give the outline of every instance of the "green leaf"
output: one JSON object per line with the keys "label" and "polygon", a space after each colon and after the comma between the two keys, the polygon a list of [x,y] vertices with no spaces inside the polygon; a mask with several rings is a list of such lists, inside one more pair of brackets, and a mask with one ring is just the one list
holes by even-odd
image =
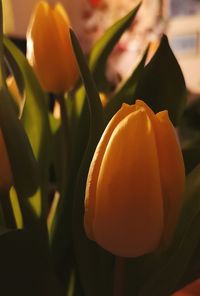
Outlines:
{"label": "green leaf", "polygon": [[[70,153],[71,137],[69,130],[69,123],[68,112],[66,103],[67,97],[63,94],[59,94],[61,95],[57,95],[57,102],[60,108],[60,123],[59,127],[56,132],[53,136],[53,150],[53,165],[55,176],[55,182],[56,188],[59,193],[59,197],[56,203],[57,203],[55,212],[52,216],[51,223],[51,227],[49,227],[49,232],[50,236],[51,246],[54,252],[53,253],[54,261],[57,261],[60,251],[60,247],[62,240],[60,240],[57,230],[60,231],[67,241],[71,244],[71,240],[69,237],[69,233],[71,233],[71,218],[71,207],[69,204],[69,200],[71,200],[71,195],[68,194],[69,181],[69,177],[71,172]],[[57,198],[55,193],[55,195],[55,201]],[[53,208],[55,204],[53,200]],[[61,215],[64,219],[62,221]],[[48,222],[49,220],[49,214],[48,216]]]}
{"label": "green leaf", "polygon": [[12,98],[8,91],[4,88],[0,90],[0,124],[3,134],[10,162],[14,180],[14,183],[17,190],[19,192],[25,197],[29,197],[35,193],[38,188],[39,184],[38,175],[38,165],[33,154],[29,141],[21,123],[17,117],[13,108],[12,103]]}
{"label": "green leaf", "polygon": [[106,92],[109,88],[109,86],[105,76],[105,72],[106,64],[108,57],[116,44],[124,32],[132,23],[139,9],[141,4],[138,4],[134,9],[121,19],[109,28],[107,30],[104,34],[95,44],[91,52],[89,59],[89,66],[93,75],[99,91]]}
{"label": "green leaf", "polygon": [[[76,185],[77,173],[81,163],[74,162],[71,162],[71,167],[69,185],[66,196],[69,197],[62,200],[58,207],[56,218],[56,224],[54,227],[54,232],[52,238],[52,251],[54,259],[55,265],[60,265],[56,262],[62,262],[66,258],[66,254],[67,250],[69,250],[71,242],[71,228],[70,230],[71,222],[70,216],[71,217],[74,189],[75,183]],[[81,75],[85,88],[87,94],[89,110],[88,118],[90,115],[91,127],[89,132],[90,142],[93,150],[97,142],[102,131],[103,123],[103,113],[100,99],[95,85],[92,77],[90,73],[86,62],[75,34],[71,30],[71,37],[72,43],[79,67]],[[83,158],[85,151],[80,146],[76,147],[75,153],[71,159],[78,158],[78,159]],[[82,122],[82,125],[79,130],[71,131],[77,133],[77,137],[81,137],[83,133],[84,122]]]}
{"label": "green leaf", "polygon": [[56,132],[59,130],[60,124],[61,124],[60,119],[55,118],[50,112],[49,114],[49,119],[51,132],[53,135],[57,133]]}
{"label": "green leaf", "polygon": [[[185,230],[190,228],[193,222],[199,214],[200,212],[200,199],[199,195],[200,191],[200,165],[199,165],[187,176],[186,181],[184,197],[184,203],[179,223],[178,223],[177,227],[172,244],[171,248],[172,248],[177,245],[177,241],[182,239],[184,234],[187,231]],[[195,234],[198,236],[198,233]]]}
{"label": "green leaf", "polygon": [[70,32],[72,43],[77,60],[81,76],[85,89],[88,99],[89,106],[90,110],[90,116],[92,132],[97,133],[99,129],[99,124],[102,129],[102,125],[98,123],[102,120],[103,116],[103,112],[100,98],[93,79],[88,68],[85,58],[81,50],[80,46],[76,37],[73,31],[71,30]]}
{"label": "green leaf", "polygon": [[[79,66],[83,81],[86,90],[89,108],[89,113],[90,125],[89,140],[79,173],[74,194],[73,217],[73,229],[74,247],[80,278],[84,293],[89,296],[96,295],[111,295],[112,285],[112,275],[113,263],[112,256],[87,239],[83,227],[83,219],[84,197],[87,175],[90,163],[95,149],[103,130],[103,112],[99,96],[88,68],[75,35],[72,32],[72,42]],[[105,269],[101,269],[101,265],[108,267]],[[79,133],[83,132],[80,128]]]}
{"label": "green leaf", "polygon": [[168,110],[170,118],[175,126],[178,124],[180,117],[184,109],[186,101],[186,88],[184,78],[182,72],[178,63],[169,45],[167,37],[164,35],[161,40],[160,46],[151,60],[144,69],[139,82],[136,90],[135,97],[137,99],[139,98],[143,100],[156,112],[164,110]]}
{"label": "green leaf", "polygon": [[[5,57],[7,64],[8,67],[10,72],[11,72],[11,75],[13,75],[17,85],[20,94],[23,98],[24,92],[24,80],[21,72],[16,61],[13,56],[9,53],[9,51],[5,49]],[[14,44],[13,46],[15,46]]]}
{"label": "green leaf", "polygon": [[88,101],[89,112],[90,124],[90,145],[96,146],[98,140],[102,131],[104,123],[103,112],[103,111],[100,98],[95,84],[88,67],[84,56],[81,50],[80,46],[76,37],[73,31],[70,32],[71,36],[72,43],[77,60],[78,63],[81,76],[85,89]]}
{"label": "green leaf", "polygon": [[66,295],[63,289],[52,274],[48,260],[48,255],[43,244],[33,233],[22,230],[11,231],[6,229],[1,229],[0,240],[0,259],[1,263],[0,276],[1,280],[0,291],[0,295],[28,295],[32,296],[39,295],[37,296],[47,295],[51,296],[55,295],[62,296]]}
{"label": "green leaf", "polygon": [[[4,37],[4,44],[6,52],[6,56],[11,68],[14,64],[13,72],[15,72],[15,76],[19,77],[18,73],[22,76],[23,80],[25,95],[25,104],[24,106],[21,120],[27,134],[33,150],[35,158],[36,158],[39,164],[40,182],[41,188],[41,192],[36,192],[35,200],[33,195],[31,204],[37,214],[40,212],[43,216],[47,215],[47,209],[48,205],[47,194],[46,190],[47,186],[51,151],[51,134],[49,120],[47,101],[48,98],[41,88],[35,76],[33,71],[26,58],[18,48],[8,39]],[[13,62],[14,59],[15,65]]]}
{"label": "green leaf", "polygon": [[50,129],[48,113],[47,100],[46,95],[41,88],[33,72],[33,71],[26,58],[16,46],[8,39],[4,37],[4,44],[7,50],[14,59],[23,77],[24,82],[26,99],[24,109],[23,107],[22,121],[32,146],[33,151],[36,158],[40,164],[40,170],[42,170],[42,176],[47,169],[47,165],[49,160],[49,154],[47,151],[46,147],[49,147],[50,141]]}
{"label": "green leaf", "polygon": [[1,203],[0,204],[0,228],[6,225],[6,223],[3,210]]}
{"label": "green leaf", "polygon": [[120,108],[122,104],[122,103],[133,104],[135,100],[134,98],[134,94],[141,74],[144,68],[145,63],[148,52],[148,48],[144,54],[140,62],[136,68],[128,78],[128,79],[122,82],[122,83],[111,98],[109,100],[107,104],[104,109],[106,121],[107,123],[112,117]]}
{"label": "green leaf", "polygon": [[[76,180],[78,170],[79,170],[88,142],[90,134],[90,121],[89,108],[86,93],[83,85],[76,93],[74,97],[71,98],[72,108],[72,114],[70,114],[70,128],[71,150],[71,154],[72,172],[71,170],[72,179]],[[67,105],[69,106],[69,101],[68,99]]]}
{"label": "green leaf", "polygon": [[153,295],[158,296],[167,296],[169,295],[178,288],[180,288],[180,284],[183,277],[196,250],[196,249],[200,242],[200,231],[199,233],[200,221],[200,166],[199,166],[189,174],[186,182],[185,201],[178,225],[170,247],[165,253],[161,254],[159,264],[154,272],[150,274],[148,279],[143,284],[139,296]]}
{"label": "green leaf", "polygon": [[189,128],[191,129],[200,131],[200,97],[199,97],[187,105],[181,118],[180,123],[180,129],[183,128]]}
{"label": "green leaf", "polygon": [[182,150],[183,157],[185,166],[186,174],[186,175],[190,173],[199,163],[200,165],[200,142],[199,145],[191,145],[190,147],[184,148]]}
{"label": "green leaf", "polygon": [[[106,88],[109,88],[109,83],[106,82],[105,77],[105,67],[107,58],[125,30],[130,26],[134,19],[139,8],[139,4],[134,10],[120,20],[108,30],[100,40],[95,44],[90,56],[89,61],[89,66],[91,70],[94,75],[94,78],[98,88],[99,88],[99,83],[103,82]],[[78,131],[82,129],[81,135],[76,136],[72,135],[74,148],[76,151],[76,147],[79,147],[79,153],[74,153],[72,148],[74,167],[78,168],[82,158],[83,154],[87,145],[89,136],[89,113],[88,106],[86,100],[86,95],[84,87],[80,87],[73,99],[73,115],[75,125],[74,135],[76,129]]]}
{"label": "green leaf", "polygon": [[0,193],[0,198],[2,213],[1,213],[5,224],[4,224],[7,228],[16,229],[17,224],[16,223],[15,215],[13,209],[13,205],[9,195],[9,192],[1,190]]}
{"label": "green leaf", "polygon": [[179,128],[179,133],[184,160],[185,163],[186,173],[187,174],[195,168],[200,162],[200,98],[197,99],[191,103],[189,103],[185,109],[180,121]]}
{"label": "green leaf", "polygon": [[[83,54],[81,50],[77,40],[73,32],[72,33],[72,41],[79,66],[82,80],[84,85],[76,93],[76,95],[72,100],[73,115],[71,115],[71,121],[72,125],[71,128],[72,149],[71,147],[72,155],[72,177],[76,180],[78,170],[82,161],[90,137],[90,146],[91,145],[95,146],[98,140],[104,126],[103,110],[98,92],[92,76],[89,70]],[[91,144],[92,140],[93,144]]]}

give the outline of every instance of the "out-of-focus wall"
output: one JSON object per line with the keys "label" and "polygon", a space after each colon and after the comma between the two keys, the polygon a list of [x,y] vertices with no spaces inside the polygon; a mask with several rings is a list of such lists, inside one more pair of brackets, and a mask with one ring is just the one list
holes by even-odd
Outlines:
{"label": "out-of-focus wall", "polygon": [[[23,38],[26,36],[26,32],[30,17],[32,11],[34,7],[39,0],[3,0],[3,4],[5,19],[4,17],[5,28],[5,32],[14,37]],[[58,0],[61,2],[68,12],[71,20],[74,26],[78,27],[82,18],[81,16],[83,9],[87,9],[89,5],[87,0]],[[53,5],[59,1],[55,0],[46,0],[49,4]]]}
{"label": "out-of-focus wall", "polygon": [[170,0],[172,1],[167,0],[165,8],[165,15],[168,19],[167,23],[166,32],[169,38],[170,44],[176,56],[183,71],[187,86],[190,91],[196,93],[200,93],[200,0]]}
{"label": "out-of-focus wall", "polygon": [[[73,28],[76,32],[83,47],[87,52],[90,48],[92,43],[99,38],[104,31],[118,19],[122,17],[137,5],[141,0],[131,0],[127,1],[119,0],[99,0],[97,6],[92,6],[93,0],[59,0],[67,10]],[[36,4],[40,0],[3,0],[4,14],[5,32],[13,37],[20,38],[25,38],[31,12]],[[140,32],[152,28],[155,21],[155,16],[158,10],[159,0],[143,0],[142,6],[139,13],[140,17],[139,28]],[[53,6],[58,0],[47,0]]]}

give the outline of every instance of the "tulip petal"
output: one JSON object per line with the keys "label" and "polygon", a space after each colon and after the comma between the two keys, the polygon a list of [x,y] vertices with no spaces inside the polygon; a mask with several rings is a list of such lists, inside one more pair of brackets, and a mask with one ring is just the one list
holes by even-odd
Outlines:
{"label": "tulip petal", "polygon": [[159,163],[162,191],[164,202],[164,218],[165,224],[162,239],[162,245],[164,246],[168,245],[176,225],[179,213],[182,205],[184,185],[185,179],[185,174],[184,163],[179,143],[176,134],[175,130],[169,118],[167,110],[160,112],[155,115],[151,109],[141,100],[137,100],[135,105],[145,108],[146,111],[151,120],[153,125],[156,138],[157,148]]}
{"label": "tulip petal", "polygon": [[126,104],[123,104],[122,108],[115,114],[105,130],[97,147],[93,158],[91,164],[88,175],[87,182],[85,197],[85,214],[84,218],[85,230],[87,234],[90,239],[94,239],[93,230],[93,225],[95,208],[96,198],[96,192],[97,180],[101,163],[105,152],[106,147],[113,132],[113,131],[120,121],[133,111],[135,111],[135,107],[134,105],[130,106]]}
{"label": "tulip petal", "polygon": [[165,223],[162,240],[162,244],[164,245],[168,244],[171,238],[173,232],[175,228],[182,204],[184,187],[185,179],[185,174],[183,158],[174,127],[169,119],[167,111],[163,111],[156,114],[158,121],[156,132],[157,145],[158,149],[158,155],[160,163],[160,170],[162,189],[164,201],[165,211]]}
{"label": "tulip petal", "polygon": [[73,86],[78,75],[78,72],[75,57],[72,48],[69,32],[69,22],[66,16],[65,17],[63,11],[61,4],[55,6],[54,10],[44,1],[40,1],[36,7],[35,13],[33,15],[27,34],[27,57],[34,68],[40,82],[45,90],[59,93],[67,90]]}
{"label": "tulip petal", "polygon": [[79,74],[78,67],[72,45],[69,30],[70,22],[68,17],[63,6],[59,3],[55,5],[54,11],[54,15],[57,27],[58,33],[60,36],[60,46],[61,56],[64,58],[60,61],[63,68],[63,76],[62,74],[63,85],[68,85],[67,89],[68,88],[70,88],[74,85],[74,81],[78,80],[77,79]]}
{"label": "tulip petal", "polygon": [[57,72],[55,70],[58,66],[58,59],[55,58],[55,53],[58,54],[58,48],[59,40],[55,23],[52,12],[49,5],[44,1],[39,2],[33,15],[33,19],[27,34],[27,43],[34,47],[29,49],[29,45],[27,48],[28,53],[27,54],[28,59],[32,62],[32,66],[33,66],[40,81],[44,89],[47,90],[50,88],[58,88],[55,84]]}
{"label": "tulip petal", "polygon": [[152,251],[158,246],[163,229],[163,205],[156,145],[154,133],[151,122],[144,108],[140,109],[126,116],[115,128],[109,141],[102,160],[97,183],[94,219],[93,224],[93,234],[96,241],[102,246],[114,254],[119,256],[130,257],[136,257]]}
{"label": "tulip petal", "polygon": [[59,15],[61,20],[63,20],[63,25],[67,25],[66,24],[70,25],[70,21],[68,16],[62,4],[58,2],[58,3],[55,4],[54,10],[57,14],[58,15]]}

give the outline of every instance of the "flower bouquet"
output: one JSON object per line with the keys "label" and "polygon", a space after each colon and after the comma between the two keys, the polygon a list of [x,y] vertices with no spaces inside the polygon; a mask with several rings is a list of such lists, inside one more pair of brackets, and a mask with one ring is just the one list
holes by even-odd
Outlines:
{"label": "flower bouquet", "polygon": [[0,250],[1,274],[0,295],[14,295],[120,296],[164,296],[171,295],[199,277],[200,267],[200,181],[199,100],[187,105],[187,91],[182,73],[165,35],[161,39],[158,49],[147,64],[149,48],[145,48],[141,60],[131,74],[113,90],[106,76],[106,63],[114,47],[127,28],[133,23],[139,9],[139,5],[110,27],[95,44],[88,57],[84,56],[75,34],[71,28],[67,14],[59,3],[52,8],[44,1],[40,1],[33,13],[27,35],[27,58],[3,33],[3,17],[1,12],[0,21],[0,205]]}

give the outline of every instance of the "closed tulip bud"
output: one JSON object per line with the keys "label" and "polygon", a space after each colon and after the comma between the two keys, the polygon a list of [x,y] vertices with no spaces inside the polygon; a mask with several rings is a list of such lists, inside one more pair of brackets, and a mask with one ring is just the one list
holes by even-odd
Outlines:
{"label": "closed tulip bud", "polygon": [[2,132],[0,129],[0,190],[7,191],[9,190],[13,183],[13,178],[9,160],[6,148],[5,143]]}
{"label": "closed tulip bud", "polygon": [[78,69],[70,38],[69,27],[70,26],[68,17],[63,7],[60,3],[57,3],[54,8],[50,7],[48,3],[44,1],[40,1],[37,6],[32,16],[30,24],[27,33],[27,57],[30,63],[33,67],[42,87],[47,91],[57,93],[61,93],[67,91],[73,87],[78,77]]}
{"label": "closed tulip bud", "polygon": [[117,256],[128,257],[137,257],[153,251],[161,245],[165,246],[169,243],[176,225],[182,202],[182,198],[185,177],[183,159],[175,131],[166,111],[159,112],[155,115],[151,109],[143,102],[138,100],[134,106],[124,104],[111,120],[104,132],[94,154],[89,171],[86,188],[85,209],[84,223],[86,232],[89,238],[95,241],[104,248]]}

